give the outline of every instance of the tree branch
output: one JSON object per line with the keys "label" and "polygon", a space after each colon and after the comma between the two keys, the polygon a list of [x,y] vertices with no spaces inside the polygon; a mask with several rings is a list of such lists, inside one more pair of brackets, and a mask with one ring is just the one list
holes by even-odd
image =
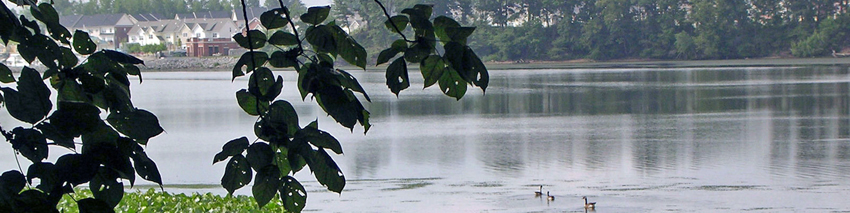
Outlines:
{"label": "tree branch", "polygon": [[383,12],[388,19],[388,23],[389,21],[390,23],[396,31],[405,41],[410,42],[417,42],[407,39],[407,38],[401,31],[399,27],[392,21],[391,17],[388,12],[385,6],[378,0],[374,0],[381,8]]}

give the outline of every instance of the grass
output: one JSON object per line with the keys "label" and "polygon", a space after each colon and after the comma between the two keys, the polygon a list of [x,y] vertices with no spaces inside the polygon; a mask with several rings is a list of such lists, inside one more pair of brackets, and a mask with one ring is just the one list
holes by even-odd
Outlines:
{"label": "grass", "polygon": [[[121,202],[115,207],[116,212],[143,213],[176,212],[186,213],[203,212],[251,213],[258,212],[285,212],[280,199],[276,196],[272,201],[262,208],[258,207],[255,201],[252,197],[244,195],[232,196],[223,196],[210,193],[201,194],[197,193],[193,193],[190,195],[182,194],[172,194],[155,190],[152,188],[146,191],[126,192]],[[64,196],[57,207],[60,212],[73,213],[79,212],[75,200],[92,197],[91,191],[87,189],[77,189],[76,193]]]}

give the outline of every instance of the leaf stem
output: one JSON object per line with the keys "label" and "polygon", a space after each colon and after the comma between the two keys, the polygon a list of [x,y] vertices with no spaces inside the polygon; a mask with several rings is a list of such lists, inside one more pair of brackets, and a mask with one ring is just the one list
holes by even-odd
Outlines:
{"label": "leaf stem", "polygon": [[284,13],[295,36],[298,40],[299,55],[303,54],[304,53],[303,51],[304,49],[302,45],[302,42],[299,35],[294,23],[290,14],[290,12],[284,5],[282,1],[283,0],[278,0],[281,7],[281,8],[285,8],[287,9],[284,9]]}
{"label": "leaf stem", "polygon": [[[246,36],[248,40],[249,52],[251,52],[251,63],[253,68],[256,69],[257,67],[255,57],[253,53],[254,52],[253,43],[250,34],[250,30],[249,21],[247,17],[247,12],[245,0],[240,0],[242,7],[243,14],[243,18],[245,23],[245,36]],[[252,72],[254,70],[248,70],[248,72]]]}
{"label": "leaf stem", "polygon": [[405,41],[410,42],[417,42],[415,41],[409,40],[401,31],[399,27],[392,21],[392,17],[389,14],[385,6],[378,0],[374,0],[381,8],[383,12],[388,19],[388,23],[389,21],[390,23],[396,31]]}

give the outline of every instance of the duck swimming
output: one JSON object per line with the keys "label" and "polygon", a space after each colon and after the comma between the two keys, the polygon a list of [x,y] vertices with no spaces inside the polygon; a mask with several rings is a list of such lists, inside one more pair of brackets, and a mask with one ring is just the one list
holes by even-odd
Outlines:
{"label": "duck swimming", "polygon": [[596,202],[589,202],[587,201],[587,197],[585,196],[581,199],[584,199],[585,203],[584,207],[586,208],[584,209],[595,209]]}
{"label": "duck swimming", "polygon": [[539,187],[539,191],[536,191],[535,193],[535,197],[539,197],[543,195],[542,191],[542,187],[544,186],[540,185]]}
{"label": "duck swimming", "polygon": [[547,191],[547,200],[551,201],[555,200],[555,197],[549,194],[549,191]]}

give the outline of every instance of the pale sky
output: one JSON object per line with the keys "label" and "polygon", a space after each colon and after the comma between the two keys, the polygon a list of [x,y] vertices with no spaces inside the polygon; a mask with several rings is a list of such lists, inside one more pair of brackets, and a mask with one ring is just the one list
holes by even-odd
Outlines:
{"label": "pale sky", "polygon": [[305,5],[306,7],[317,6],[321,6],[328,5],[332,4],[332,0],[301,0]]}

